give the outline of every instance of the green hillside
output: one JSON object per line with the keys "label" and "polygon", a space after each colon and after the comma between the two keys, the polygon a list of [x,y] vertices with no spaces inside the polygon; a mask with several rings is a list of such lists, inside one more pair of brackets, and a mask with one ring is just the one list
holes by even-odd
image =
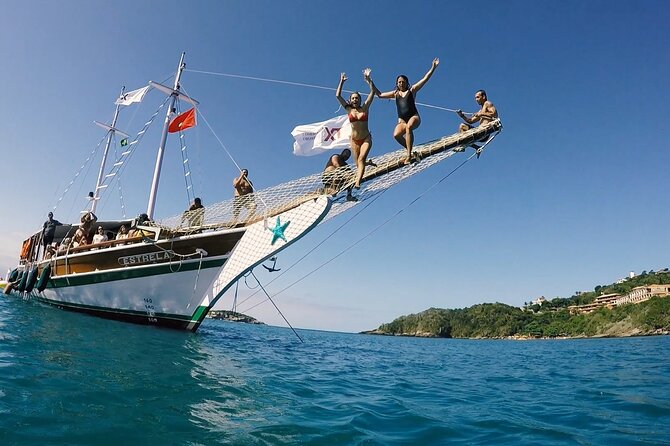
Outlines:
{"label": "green hillside", "polygon": [[611,309],[602,308],[592,313],[570,315],[567,306],[591,303],[598,295],[613,293],[626,294],[634,287],[652,284],[670,284],[670,273],[656,273],[650,271],[621,283],[604,286],[596,286],[593,292],[579,293],[569,298],[558,298],[545,302],[542,306],[534,305],[523,309],[500,303],[487,303],[461,309],[447,309],[431,308],[420,313],[402,316],[367,333],[378,334],[455,338],[564,337],[621,336],[660,334],[670,334],[670,297],[655,297],[642,303],[625,305]]}

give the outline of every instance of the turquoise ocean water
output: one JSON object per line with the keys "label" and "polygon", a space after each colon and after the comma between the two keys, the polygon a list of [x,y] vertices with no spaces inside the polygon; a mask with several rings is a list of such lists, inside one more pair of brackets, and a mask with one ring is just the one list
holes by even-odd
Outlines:
{"label": "turquoise ocean water", "polygon": [[670,445],[670,337],[536,341],[499,341],[395,338],[301,330],[302,344],[289,329],[207,320],[196,334],[124,324],[67,312],[0,295],[0,445],[266,445],[299,444],[328,445],[426,445],[461,444],[534,445]]}

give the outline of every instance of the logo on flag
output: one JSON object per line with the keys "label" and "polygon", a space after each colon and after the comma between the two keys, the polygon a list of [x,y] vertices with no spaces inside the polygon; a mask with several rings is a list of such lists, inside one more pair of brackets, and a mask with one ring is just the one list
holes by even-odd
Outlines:
{"label": "logo on flag", "polygon": [[125,138],[121,140],[120,143],[121,146],[124,147],[128,145],[128,138]]}
{"label": "logo on flag", "polygon": [[350,146],[351,125],[348,119],[347,115],[341,115],[326,121],[310,124],[301,125],[294,128],[291,133],[295,141],[293,147],[293,154],[300,156],[310,156],[320,154],[330,150],[346,148]]}
{"label": "logo on flag", "polygon": [[145,86],[145,87],[129,92],[125,93],[118,98],[115,102],[116,105],[122,105],[126,106],[136,102],[142,102],[143,98],[151,86]]}
{"label": "logo on flag", "polygon": [[191,108],[191,109],[177,116],[171,121],[167,130],[171,133],[179,132],[196,125],[196,112],[195,108]]}

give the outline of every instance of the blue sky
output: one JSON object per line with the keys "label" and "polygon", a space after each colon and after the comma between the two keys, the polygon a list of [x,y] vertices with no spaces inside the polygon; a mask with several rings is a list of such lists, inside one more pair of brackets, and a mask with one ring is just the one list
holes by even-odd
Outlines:
{"label": "blue sky", "polygon": [[[179,2],[115,1],[4,1],[0,48],[4,62],[0,74],[4,103],[0,121],[4,203],[0,225],[0,272],[15,265],[21,241],[40,226],[76,172],[104,134],[92,121],[109,122],[120,86],[135,90],[151,80],[167,82],[184,50],[188,69],[281,80],[335,88],[342,70],[351,76],[345,88],[366,91],[360,71],[368,65],[379,88],[389,91],[400,72],[415,82],[427,71],[433,58],[440,57],[441,65],[416,100],[443,107],[475,111],[474,91],[484,87],[499,110],[505,128],[480,160],[474,160],[354,248],[278,296],[275,300],[295,327],[357,332],[430,307],[460,308],[483,302],[502,302],[517,306],[537,297],[568,297],[575,291],[613,282],[629,272],[669,267],[668,146],[665,135],[668,98],[670,4],[664,1],[519,1],[325,2],[215,1]],[[266,187],[320,170],[326,157],[298,158],[291,154],[293,126],[334,117],[338,106],[333,91],[186,72],[181,82],[185,90],[201,102],[200,110],[237,162],[248,169],[256,187]],[[267,288],[271,295],[302,277],[396,213],[457,165],[453,158],[395,187],[303,262]],[[187,133],[195,185],[205,205],[231,197],[235,167],[203,121]],[[124,203],[129,216],[145,211],[157,142],[149,136],[122,180]],[[173,216],[187,207],[176,145],[167,152],[155,216]],[[391,136],[396,114],[393,103],[376,99],[371,108],[372,156],[398,148]],[[415,137],[419,143],[452,133],[460,121],[451,112],[421,107],[422,124]],[[54,212],[60,221],[74,221],[97,174],[97,160]],[[278,267],[287,268],[339,226],[346,215],[323,225],[280,257]],[[125,109],[118,125],[135,133],[162,99],[154,90],[139,107]],[[269,323],[284,324],[267,302],[247,312]],[[102,219],[119,217],[119,194],[112,194],[98,213]],[[273,278],[260,268],[256,273],[264,284]],[[258,295],[239,307],[242,311],[259,302]],[[241,282],[240,299],[252,292]],[[218,306],[230,307],[232,292]]]}

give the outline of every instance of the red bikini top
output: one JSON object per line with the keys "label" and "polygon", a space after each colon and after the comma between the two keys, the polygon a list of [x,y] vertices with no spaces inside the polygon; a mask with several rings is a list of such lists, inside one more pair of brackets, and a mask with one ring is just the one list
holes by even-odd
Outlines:
{"label": "red bikini top", "polygon": [[366,112],[362,113],[359,117],[353,116],[351,112],[348,114],[349,122],[366,121],[368,121],[368,115]]}

